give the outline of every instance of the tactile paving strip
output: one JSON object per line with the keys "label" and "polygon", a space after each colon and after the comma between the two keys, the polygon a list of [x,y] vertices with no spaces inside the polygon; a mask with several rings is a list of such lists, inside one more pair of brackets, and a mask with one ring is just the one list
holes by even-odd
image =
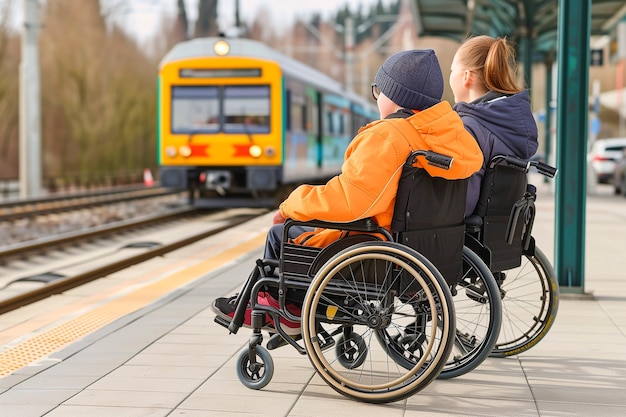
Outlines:
{"label": "tactile paving strip", "polygon": [[266,235],[260,235],[254,238],[203,261],[191,267],[167,276],[160,280],[123,296],[82,315],[32,337],[17,345],[0,352],[0,377],[4,377],[27,365],[40,360],[96,330],[155,301],[170,292],[236,259],[244,253],[250,252],[264,243]]}

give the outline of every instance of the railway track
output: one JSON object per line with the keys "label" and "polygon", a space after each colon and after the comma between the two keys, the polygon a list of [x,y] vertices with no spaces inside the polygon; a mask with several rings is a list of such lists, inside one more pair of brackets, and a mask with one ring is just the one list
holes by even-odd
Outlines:
{"label": "railway track", "polygon": [[180,194],[180,192],[158,187],[143,187],[136,186],[91,192],[66,194],[35,198],[0,202],[0,222],[10,222],[39,216],[91,208],[97,206],[113,204]]}
{"label": "railway track", "polygon": [[[57,195],[33,199],[18,200],[0,203],[0,245],[9,246],[29,242],[33,244],[43,240],[47,246],[47,236],[70,235],[88,228],[94,229],[102,225],[170,211],[177,207],[185,207],[186,203],[181,193],[158,187],[140,187],[134,186],[86,193]],[[28,248],[19,246],[12,248],[11,252],[26,251]],[[7,255],[0,252],[0,262]],[[32,249],[38,249],[36,243]]]}
{"label": "railway track", "polygon": [[63,246],[76,244],[82,241],[102,238],[117,233],[123,233],[140,228],[154,225],[174,219],[178,219],[182,216],[192,216],[200,212],[199,210],[188,207],[173,209],[166,212],[148,216],[109,223],[72,232],[49,236],[44,236],[36,239],[0,247],[0,260],[5,261],[12,258],[23,258],[34,252],[39,253],[58,249]]}
{"label": "railway track", "polygon": [[[117,235],[141,228],[158,226],[164,230],[166,222],[181,223],[184,218],[190,219],[194,216],[199,219],[192,232],[164,242],[145,241],[140,237],[130,246],[143,250],[129,252],[110,261],[86,265],[80,268],[80,272],[69,275],[56,274],[50,271],[7,281],[0,290],[0,314],[6,313],[56,294],[62,293],[68,290],[153,258],[158,257],[234,227],[267,212],[266,210],[233,211],[230,215],[227,210],[219,214],[214,213],[211,221],[202,220],[208,215],[191,208],[181,208],[165,214],[154,215],[147,218],[131,220],[79,232],[64,236],[53,236],[36,241],[0,248],[0,258],[27,256],[28,253],[58,250],[59,247],[78,244],[77,242],[96,239],[102,240],[109,236]],[[6,295],[6,291],[17,283],[37,283],[37,288],[29,288]],[[163,235],[166,233],[162,231],[157,234]],[[175,235],[180,232],[171,232]]]}

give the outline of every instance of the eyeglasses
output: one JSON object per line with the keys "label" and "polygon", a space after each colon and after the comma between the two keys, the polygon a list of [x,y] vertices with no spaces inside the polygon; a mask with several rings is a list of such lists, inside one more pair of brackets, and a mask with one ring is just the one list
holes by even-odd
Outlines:
{"label": "eyeglasses", "polygon": [[379,97],[381,92],[379,88],[376,83],[372,83],[371,85],[372,95],[374,99],[375,100],[377,101]]}

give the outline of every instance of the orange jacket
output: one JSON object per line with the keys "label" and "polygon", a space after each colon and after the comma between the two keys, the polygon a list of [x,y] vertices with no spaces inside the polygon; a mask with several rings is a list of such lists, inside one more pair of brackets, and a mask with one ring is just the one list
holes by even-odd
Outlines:
{"label": "orange jacket", "polygon": [[[470,176],[481,168],[483,160],[482,152],[475,139],[466,131],[460,118],[447,101],[445,101],[407,118],[392,118],[375,121],[361,128],[346,151],[341,173],[322,186],[302,185],[295,189],[279,207],[281,216],[301,221],[318,220],[337,222],[349,222],[373,216],[380,226],[390,229],[398,183],[403,165],[410,152],[416,150],[430,150],[454,157],[454,163],[449,171],[429,165],[419,156],[415,166],[426,168],[430,175],[450,179],[462,179]],[[311,237],[307,232],[305,245],[323,247],[338,239],[341,231],[318,228]],[[304,235],[295,240],[302,243]]]}

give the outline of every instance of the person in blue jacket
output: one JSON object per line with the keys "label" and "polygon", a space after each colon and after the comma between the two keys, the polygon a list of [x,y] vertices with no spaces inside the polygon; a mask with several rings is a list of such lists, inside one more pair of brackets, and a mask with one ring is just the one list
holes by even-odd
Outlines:
{"label": "person in blue jacket", "polygon": [[479,196],[481,184],[485,169],[491,158],[497,155],[512,155],[526,160],[534,155],[538,147],[538,132],[536,123],[532,113],[529,92],[518,85],[516,73],[515,51],[506,38],[495,38],[483,35],[469,38],[463,42],[453,59],[449,81],[456,103],[453,107],[461,117],[466,128],[476,139],[484,155],[483,165],[480,171],[470,177],[465,212],[466,218],[474,213]]}

